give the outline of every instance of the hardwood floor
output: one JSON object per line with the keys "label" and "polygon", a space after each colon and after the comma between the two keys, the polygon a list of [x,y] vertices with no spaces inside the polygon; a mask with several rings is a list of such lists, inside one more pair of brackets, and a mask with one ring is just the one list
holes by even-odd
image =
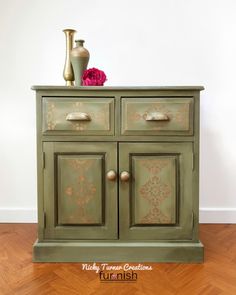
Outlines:
{"label": "hardwood floor", "polygon": [[[15,294],[20,295],[54,295],[58,294],[67,295],[88,295],[107,294],[111,295],[115,294],[124,295],[130,294],[139,295],[151,294],[160,295],[170,295],[174,294],[183,295],[200,295],[236,294],[236,225],[229,225],[223,224],[213,225],[200,225],[200,234],[201,240],[205,246],[205,264],[176,264],[142,263],[153,266],[153,270],[147,271],[137,271],[138,276],[137,281],[127,283],[119,282],[101,282],[98,274],[93,271],[88,271],[82,270],[82,263],[32,263],[32,245],[36,238],[36,224],[0,224],[0,295],[7,295]],[[112,265],[125,265],[120,263],[113,263]],[[139,265],[133,263],[129,265]]]}

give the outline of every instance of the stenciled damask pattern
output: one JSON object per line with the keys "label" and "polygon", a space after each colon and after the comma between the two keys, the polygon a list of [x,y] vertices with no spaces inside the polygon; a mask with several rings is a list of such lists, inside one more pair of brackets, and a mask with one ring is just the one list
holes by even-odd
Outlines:
{"label": "stenciled damask pattern", "polygon": [[48,108],[46,117],[47,127],[48,130],[54,130],[56,126],[56,125],[54,116],[55,104],[51,102],[49,103],[48,104]]}
{"label": "stenciled damask pattern", "polygon": [[139,193],[141,197],[149,202],[149,210],[147,214],[141,218],[141,223],[148,224],[167,224],[171,222],[171,216],[168,216],[162,212],[161,207],[162,202],[171,197],[172,192],[170,183],[165,183],[161,178],[161,172],[169,163],[169,161],[164,159],[146,159],[144,160],[139,160],[142,167],[148,170],[149,175],[148,179],[139,189]]}
{"label": "stenciled damask pattern", "polygon": [[[150,113],[156,112],[160,112],[165,114],[169,117],[169,121],[159,121],[158,124],[152,125],[148,124],[148,129],[157,130],[161,130],[165,127],[166,129],[166,124],[170,122],[171,123],[173,122],[179,125],[181,129],[186,130],[190,129],[189,128],[189,112],[190,104],[188,103],[180,103],[178,107],[175,108],[177,109],[171,109],[168,107],[168,103],[164,104],[165,103],[148,103],[149,107],[144,109],[140,108],[141,109],[136,111],[136,110],[132,108],[132,104],[127,104],[127,118],[128,118],[126,122],[129,126],[130,123],[141,122],[145,122],[146,118],[146,116]],[[129,129],[128,125],[126,128]],[[173,103],[171,106],[173,107]]]}
{"label": "stenciled damask pattern", "polygon": [[[92,107],[96,104],[97,108],[92,110],[90,107],[90,103],[86,102],[69,102],[65,103],[62,108],[62,103],[55,103],[50,101],[46,103],[46,126],[47,130],[63,130],[67,125],[66,129],[71,130],[81,131],[88,130],[110,130],[109,111],[109,103],[99,103],[101,104],[96,103],[91,104]],[[92,121],[66,121],[66,116],[71,112],[78,112],[83,112],[88,113]],[[71,111],[65,111],[69,109]]]}
{"label": "stenciled damask pattern", "polygon": [[190,107],[189,103],[187,103],[183,104],[178,109],[176,113],[175,111],[174,118],[174,119],[179,125],[183,127],[183,129],[188,129],[189,125],[189,107]]}
{"label": "stenciled damask pattern", "polygon": [[88,205],[94,198],[97,190],[95,184],[88,180],[85,172],[93,168],[94,160],[86,159],[67,159],[68,163],[74,171],[70,173],[76,173],[76,182],[67,185],[64,192],[65,196],[69,199],[67,202],[70,201],[72,205],[73,209],[73,214],[69,216],[68,223],[81,223],[88,224],[95,223],[94,217],[89,214],[87,208]]}
{"label": "stenciled damask pattern", "polygon": [[167,164],[168,166],[169,161],[167,160],[161,160],[161,161],[158,159],[153,159],[149,160],[145,159],[146,160],[140,160],[141,165],[142,165],[152,174],[156,174],[160,172]]}
{"label": "stenciled damask pattern", "polygon": [[[90,117],[91,117],[91,120],[100,126],[102,126],[102,130],[109,130],[109,105],[107,104],[103,104],[103,107],[98,110],[94,111],[91,111],[91,110],[88,112]],[[73,122],[72,124],[72,128],[78,131],[88,130],[89,129],[89,125],[88,122],[84,122],[83,121],[79,122]],[[86,104],[85,104],[82,102],[76,102],[73,106],[74,109],[83,112],[87,112],[86,108]]]}

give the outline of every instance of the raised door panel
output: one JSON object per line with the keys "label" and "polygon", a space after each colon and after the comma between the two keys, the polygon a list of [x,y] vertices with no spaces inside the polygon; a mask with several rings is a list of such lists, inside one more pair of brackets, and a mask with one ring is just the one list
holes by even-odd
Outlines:
{"label": "raised door panel", "polygon": [[52,142],[48,143],[44,143],[45,157],[44,181],[45,183],[44,199],[46,219],[45,230],[45,237],[50,239],[117,239],[117,183],[106,179],[106,175],[107,171],[116,169],[117,163],[117,156],[116,152],[117,148],[115,143],[85,143],[75,143]]}
{"label": "raised door panel", "polygon": [[177,208],[177,192],[176,183],[177,171],[176,166],[177,160],[177,156],[152,156],[132,156],[132,169],[131,173],[133,176],[132,187],[131,191],[133,195],[133,215],[131,218],[132,226],[139,225],[153,225],[157,224],[161,225],[166,224],[176,224],[177,220],[176,210]]}
{"label": "raised door panel", "polygon": [[119,212],[120,216],[119,220],[120,224],[120,239],[127,239],[164,240],[188,239],[192,238],[193,223],[192,206],[192,143],[120,143],[119,147],[120,163],[119,172],[125,171],[129,172],[130,176],[129,180],[125,182],[120,180],[120,208]]}
{"label": "raised door panel", "polygon": [[58,224],[62,225],[77,224],[85,225],[88,224],[100,225],[104,222],[102,206],[103,200],[103,190],[102,186],[103,178],[103,167],[104,155],[57,155],[57,178],[58,182],[57,186],[58,190],[58,204],[57,208]]}

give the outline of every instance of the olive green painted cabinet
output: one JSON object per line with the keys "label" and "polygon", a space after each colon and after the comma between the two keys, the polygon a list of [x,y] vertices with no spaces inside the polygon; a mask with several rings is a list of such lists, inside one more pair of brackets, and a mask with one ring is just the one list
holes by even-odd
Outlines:
{"label": "olive green painted cabinet", "polygon": [[199,107],[200,91],[204,87],[77,87],[33,86],[36,91],[37,113],[38,200],[38,238],[33,247],[33,258],[34,262],[115,261],[146,262],[150,261],[165,262],[203,262],[203,246],[198,238],[199,198],[198,194],[199,154]]}

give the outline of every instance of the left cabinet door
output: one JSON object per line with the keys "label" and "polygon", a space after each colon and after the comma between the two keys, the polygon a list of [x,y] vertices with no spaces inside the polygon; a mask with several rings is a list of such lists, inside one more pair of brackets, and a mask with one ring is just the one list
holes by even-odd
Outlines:
{"label": "left cabinet door", "polygon": [[117,184],[116,179],[109,180],[106,176],[108,171],[112,170],[116,171],[117,165],[117,143],[71,142],[45,142],[43,147],[45,155],[44,180],[44,199],[45,221],[45,239],[118,239],[117,216]]}

